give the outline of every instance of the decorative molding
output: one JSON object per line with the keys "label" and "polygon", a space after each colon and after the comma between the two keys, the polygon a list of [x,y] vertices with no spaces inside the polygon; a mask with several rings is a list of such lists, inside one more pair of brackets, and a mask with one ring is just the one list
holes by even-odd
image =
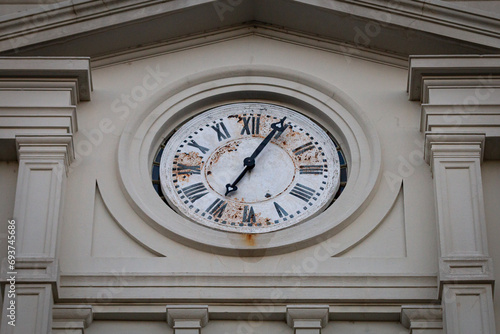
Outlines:
{"label": "decorative molding", "polygon": [[208,306],[204,305],[166,305],[166,318],[167,322],[174,330],[174,334],[197,334],[201,333],[201,328],[206,326],[209,320]]}
{"label": "decorative molding", "polygon": [[50,135],[46,136],[34,135],[20,135],[16,136],[16,140],[18,155],[18,161],[22,160],[31,164],[42,164],[46,163],[52,165],[62,162],[66,173],[75,156],[74,155],[73,139],[72,135]]}
{"label": "decorative molding", "polygon": [[431,166],[431,170],[433,170],[434,162],[435,158],[454,158],[458,159],[465,158],[478,158],[481,162],[483,159],[484,145],[485,139],[485,135],[480,133],[452,133],[444,132],[442,133],[430,132],[425,133],[424,154],[425,161]]}
{"label": "decorative molding", "polygon": [[485,135],[485,145],[483,145],[483,156],[487,159],[500,159],[500,111],[500,55],[458,55],[454,56],[410,56],[408,79],[408,90],[410,100],[418,100],[422,103],[420,128],[422,132],[458,134],[463,133],[475,133]]}
{"label": "decorative molding", "polygon": [[[421,93],[421,104],[446,105],[454,106],[458,108],[463,107],[465,112],[471,112],[481,105],[498,104],[500,100],[497,93],[500,88],[500,76],[496,76],[491,73],[462,75],[452,73],[449,76],[439,73],[435,76],[429,75],[423,75],[421,79],[422,84]],[[458,68],[458,72],[463,71]],[[496,72],[494,70],[489,72]]]}
{"label": "decorative molding", "polygon": [[483,283],[494,282],[493,267],[493,262],[490,257],[470,256],[465,256],[461,257],[455,256],[453,257],[441,257],[439,260],[439,275],[441,283],[456,283],[457,281],[464,282],[468,281],[470,282],[479,281]]}
{"label": "decorative molding", "polygon": [[[5,92],[8,94],[14,92],[25,94],[51,92],[67,92],[70,96],[70,101],[60,105],[61,102],[51,100],[48,105],[44,105],[43,107],[52,106],[57,107],[70,105],[75,106],[80,102],[79,97],[79,83],[78,78],[67,77],[61,78],[56,77],[42,78],[28,77],[26,78],[22,77],[13,78],[9,76],[8,78],[0,77],[0,93]],[[27,98],[27,96],[11,107],[21,106],[20,107],[40,106],[41,108],[39,96],[32,99]],[[10,107],[11,106],[2,101],[2,106]]]}
{"label": "decorative molding", "polygon": [[[57,261],[55,261],[53,257],[33,256],[32,257],[26,256],[18,256],[16,259],[16,264],[17,280],[26,283],[52,283],[55,293],[57,293],[57,284],[59,276],[59,267]],[[1,269],[1,279],[2,283],[6,281],[7,275],[9,271],[7,261],[3,261]]]}
{"label": "decorative molding", "polygon": [[299,334],[315,334],[313,333],[321,334],[321,328],[325,328],[328,322],[329,310],[329,305],[290,305],[286,307],[286,321],[289,326],[294,329],[294,333]]}
{"label": "decorative molding", "polygon": [[[76,79],[78,84],[75,93],[79,101],[89,101],[92,88],[92,82],[90,68],[90,58],[86,57],[0,57],[0,78],[19,79],[24,79],[30,82],[34,85],[39,79],[58,79],[64,81],[63,79],[67,79],[71,81]],[[39,85],[43,88],[44,84]]]}
{"label": "decorative molding", "polygon": [[[266,8],[265,1],[248,1],[231,5],[231,14],[225,19],[215,8],[212,0],[182,1],[134,1],[130,0],[110,2],[83,0],[75,3],[66,1],[37,6],[27,11],[3,16],[0,22],[0,50],[5,54],[34,54],[42,48],[45,54],[85,54],[93,57],[133,48],[140,44],[150,44],[209,31],[215,34],[217,30],[248,22],[264,22],[269,25],[284,26],[283,20],[287,20],[286,30],[307,31],[310,35],[351,42],[356,28],[373,24],[380,26],[391,25],[390,35],[383,32],[370,40],[370,49],[391,50],[396,54],[407,55],[408,49],[425,49],[429,55],[439,53],[445,47],[458,52],[481,53],[491,52],[498,48],[498,15],[455,5],[448,2],[399,0],[396,4],[381,0],[339,0],[326,2],[318,0],[294,0],[280,1],[271,9]],[[326,30],[316,28],[326,26],[333,18],[343,29]],[[140,40],[135,38],[121,39],[116,37],[128,33],[133,30],[140,36]],[[196,23],[185,27],[177,23],[189,20]],[[271,10],[279,10],[281,14],[279,18],[273,18]],[[303,20],[292,20],[298,11],[302,14]],[[99,37],[103,38],[104,43],[90,43]],[[430,38],[440,42],[428,43],[426,39]],[[153,29],[154,26],[163,27],[162,31]],[[392,36],[391,43],[387,43],[388,36]],[[202,14],[203,20],[195,19]]]}
{"label": "decorative molding", "polygon": [[244,24],[233,27],[218,29],[217,33],[211,32],[205,32],[194,36],[177,38],[166,42],[161,42],[145,46],[140,46],[122,51],[92,58],[92,67],[95,69],[163,55],[202,46],[209,45],[246,37],[255,36],[306,47],[342,55],[348,60],[350,58],[361,59],[399,68],[404,69],[408,69],[408,58],[387,52],[375,50],[352,43],[342,43],[333,39],[310,35],[300,31],[296,31],[272,25],[268,25],[260,22],[255,22],[250,24]]}
{"label": "decorative molding", "polygon": [[440,330],[443,328],[442,315],[442,310],[441,306],[433,305],[403,305],[401,308],[401,324],[406,328],[410,330],[409,334],[424,334],[428,333],[430,334],[434,333],[434,330]]}
{"label": "decorative molding", "polygon": [[[283,253],[317,244],[328,239],[353,222],[374,197],[381,169],[380,144],[376,132],[362,110],[342,91],[314,77],[281,68],[251,65],[216,69],[184,78],[165,88],[159,95],[163,94],[162,103],[152,110],[137,114],[129,120],[121,137],[118,150],[118,166],[124,195],[133,209],[143,219],[139,224],[147,223],[156,230],[153,236],[146,235],[142,226],[135,226],[133,221],[116,219],[123,229],[146,246],[164,254],[153,242],[158,239],[158,233],[194,248],[235,256],[257,256]],[[240,235],[221,232],[199,225],[181,216],[164,204],[151,186],[150,175],[151,158],[163,139],[181,122],[209,107],[231,101],[253,98],[257,100],[263,97],[296,110],[320,122],[346,149],[347,160],[359,162],[350,165],[349,183],[339,198],[326,210],[304,224],[299,224],[283,230],[252,236],[251,244]],[[110,208],[104,191],[103,198]]]}
{"label": "decorative molding", "polygon": [[[170,302],[187,303],[252,302],[278,301],[282,303],[305,303],[309,302],[324,303],[334,300],[348,300],[353,303],[357,302],[382,301],[388,303],[396,301],[408,303],[425,303],[438,299],[438,288],[436,275],[423,276],[401,275],[346,275],[340,276],[315,274],[294,276],[279,274],[211,274],[203,273],[190,275],[179,273],[168,274],[164,273],[151,274],[143,273],[133,275],[125,273],[114,273],[94,275],[64,273],[60,278],[59,302],[78,302],[85,303],[89,296],[100,296],[99,300],[103,302],[137,302],[160,303]],[[259,286],[255,286],[255,282],[259,282]]]}
{"label": "decorative molding", "polygon": [[450,75],[459,76],[477,77],[490,75],[495,76],[500,75],[500,55],[444,55],[442,56],[410,56],[409,61],[409,66],[407,90],[409,94],[409,99],[413,101],[423,101],[424,94],[423,89],[425,86],[424,81],[427,76],[434,78],[438,76],[442,76],[449,77]]}
{"label": "decorative molding", "polygon": [[84,334],[84,329],[89,327],[93,320],[93,310],[91,305],[54,305],[52,311],[53,313],[52,330],[54,334],[60,333],[69,334]]}
{"label": "decorative molding", "polygon": [[73,135],[78,129],[76,113],[76,104],[81,101],[89,101],[92,87],[90,68],[90,59],[82,57],[0,57],[0,160],[15,160],[17,156],[16,143],[15,137],[33,135],[46,136]]}
{"label": "decorative molding", "polygon": [[421,132],[431,132],[444,133],[448,132],[455,133],[479,133],[483,134],[487,137],[500,137],[500,105],[494,104],[473,106],[474,110],[467,106],[461,105],[436,105],[422,104],[421,123]]}
{"label": "decorative molding", "polygon": [[[208,305],[208,311],[210,320],[230,320],[253,319],[262,319],[265,321],[286,321],[286,309],[287,305],[278,301],[274,302],[271,301],[259,303],[255,302],[242,304],[232,303],[217,303],[212,305]],[[396,322],[400,321],[401,313],[401,306],[397,304],[382,304],[377,302],[369,303],[365,301],[360,303],[338,303],[329,305],[329,318],[338,321],[385,321]],[[114,303],[101,303],[93,306],[93,318],[101,320],[158,321],[165,321],[165,303],[142,303],[116,302]]]}
{"label": "decorative molding", "polygon": [[71,135],[77,131],[76,110],[76,106],[58,107],[29,107],[7,106],[0,106],[0,139],[14,139],[16,135],[58,135],[67,134]]}

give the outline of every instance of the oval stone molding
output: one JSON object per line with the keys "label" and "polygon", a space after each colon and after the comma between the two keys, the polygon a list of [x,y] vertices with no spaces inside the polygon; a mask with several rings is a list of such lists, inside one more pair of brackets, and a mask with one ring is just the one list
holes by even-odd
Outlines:
{"label": "oval stone molding", "polygon": [[[281,68],[260,66],[222,68],[196,74],[174,83],[163,90],[162,102],[153,109],[139,113],[127,123],[120,140],[118,152],[119,177],[124,195],[137,214],[158,233],[196,249],[228,255],[249,256],[258,256],[284,253],[313,245],[333,236],[355,220],[371,200],[380,175],[381,165],[380,144],[375,130],[357,104],[339,89],[310,75]],[[324,212],[305,222],[278,231],[255,235],[248,235],[218,231],[191,221],[179,215],[162,201],[152,187],[150,166],[154,155],[161,142],[179,125],[201,112],[218,105],[243,100],[259,101],[282,105],[298,111],[311,118],[335,136],[347,156],[349,167],[348,183],[341,196]],[[159,253],[163,253],[148,238],[140,224],[130,224],[122,227],[135,239]]]}

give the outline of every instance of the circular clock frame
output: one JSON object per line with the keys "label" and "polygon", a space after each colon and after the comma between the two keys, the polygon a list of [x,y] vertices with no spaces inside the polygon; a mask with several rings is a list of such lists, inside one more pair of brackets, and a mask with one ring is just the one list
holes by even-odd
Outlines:
{"label": "circular clock frame", "polygon": [[[203,112],[184,124],[162,144],[153,162],[152,172],[155,188],[172,208],[185,217],[202,225],[227,232],[256,234],[275,231],[298,224],[319,214],[332,203],[340,185],[341,172],[339,154],[340,148],[320,126],[296,111],[274,104],[254,102],[237,102],[219,106]],[[263,142],[267,142],[253,159],[254,163],[250,169],[244,166],[245,159],[253,154]],[[227,187],[239,175],[234,190],[227,191]],[[283,125],[282,131],[272,128],[279,124]]]}
{"label": "circular clock frame", "polygon": [[[141,228],[136,224],[122,226],[127,233],[144,245],[160,254],[165,254],[162,238],[166,237],[194,248],[227,255],[244,256],[256,256],[278,254],[314,245],[330,238],[355,221],[370,201],[379,178],[381,163],[380,145],[376,132],[359,106],[339,89],[307,74],[294,72],[287,69],[252,66],[253,67],[224,68],[194,75],[173,83],[164,89],[150,109],[136,114],[127,124],[120,139],[118,150],[118,170],[123,192],[134,210],[151,229]],[[151,165],[160,144],[164,141],[167,134],[171,133],[181,124],[204,111],[219,105],[248,100],[276,104],[295,110],[319,123],[327,131],[332,133],[344,150],[349,166],[349,181],[342,194],[330,207],[306,222],[268,233],[256,234],[229,233],[198,224],[180,215],[162,201],[151,185]]]}

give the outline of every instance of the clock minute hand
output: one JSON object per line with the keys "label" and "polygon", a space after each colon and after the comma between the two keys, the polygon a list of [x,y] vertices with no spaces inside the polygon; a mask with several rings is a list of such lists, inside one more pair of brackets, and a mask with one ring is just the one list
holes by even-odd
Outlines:
{"label": "clock minute hand", "polygon": [[243,163],[245,167],[244,169],[232,184],[226,184],[226,191],[225,196],[232,192],[236,191],[238,189],[236,185],[243,177],[247,172],[255,167],[255,159],[260,153],[264,148],[271,140],[277,132],[283,132],[287,127],[283,124],[287,117],[285,117],[278,122],[271,124],[272,130],[266,137],[259,145],[250,157],[245,158]]}
{"label": "clock minute hand", "polygon": [[279,122],[273,123],[271,125],[272,130],[267,136],[259,145],[253,153],[250,158],[255,159],[260,153],[264,148],[271,140],[277,132],[282,132],[287,128],[284,124],[285,119],[286,121],[286,117],[282,118]]}

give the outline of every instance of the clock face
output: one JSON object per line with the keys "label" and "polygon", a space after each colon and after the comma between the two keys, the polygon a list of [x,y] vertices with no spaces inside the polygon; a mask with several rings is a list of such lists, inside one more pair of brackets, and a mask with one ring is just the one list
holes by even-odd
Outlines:
{"label": "clock face", "polygon": [[321,212],[331,203],[340,183],[340,164],[336,146],[326,132],[308,118],[291,109],[266,103],[234,103],[213,108],[188,121],[168,140],[161,156],[160,169],[161,188],[170,206],[184,216],[200,224],[219,230],[241,233],[262,233],[279,230],[299,223]]}

